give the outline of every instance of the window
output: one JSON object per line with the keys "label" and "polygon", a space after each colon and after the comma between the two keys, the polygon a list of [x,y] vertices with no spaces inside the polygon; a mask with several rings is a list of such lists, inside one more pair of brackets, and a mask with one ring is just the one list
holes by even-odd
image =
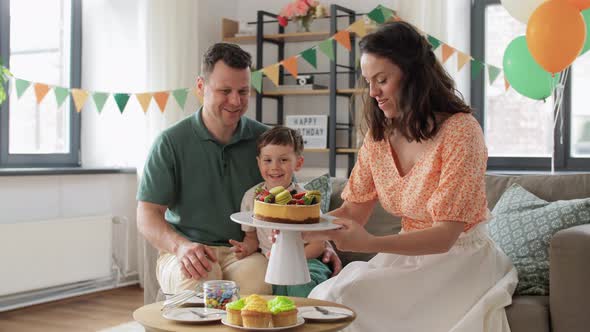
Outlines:
{"label": "window", "polygon": [[[590,91],[590,55],[577,58],[571,69],[566,87],[560,116],[555,126],[553,118],[554,98],[550,97],[543,101],[536,101],[523,96],[512,89],[505,91],[504,81],[501,76],[490,86],[487,71],[472,82],[471,93],[471,100],[477,116],[483,128],[489,152],[488,169],[551,170],[551,159],[554,150],[554,165],[556,170],[580,170],[590,168],[590,109],[584,99],[584,91]],[[471,39],[472,55],[488,64],[502,67],[502,59],[507,46],[515,38],[526,34],[526,25],[512,17],[505,9],[499,0],[472,1],[472,35]]]}
{"label": "window", "polygon": [[[24,80],[69,88],[80,86],[81,32],[81,0],[0,0],[0,55],[14,76]],[[59,108],[52,90],[37,104],[33,82],[19,99],[12,81],[8,96],[0,111],[0,167],[56,167],[79,166],[80,128],[80,116],[74,109],[72,100],[67,99]]]}

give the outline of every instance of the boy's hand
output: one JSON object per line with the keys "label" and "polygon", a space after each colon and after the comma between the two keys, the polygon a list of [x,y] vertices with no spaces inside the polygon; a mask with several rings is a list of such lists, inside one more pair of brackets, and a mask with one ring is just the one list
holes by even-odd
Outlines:
{"label": "boy's hand", "polygon": [[258,241],[252,241],[245,237],[244,242],[240,242],[232,239],[229,240],[229,243],[233,246],[229,249],[236,254],[235,255],[238,259],[242,259],[250,255],[256,251],[258,247]]}

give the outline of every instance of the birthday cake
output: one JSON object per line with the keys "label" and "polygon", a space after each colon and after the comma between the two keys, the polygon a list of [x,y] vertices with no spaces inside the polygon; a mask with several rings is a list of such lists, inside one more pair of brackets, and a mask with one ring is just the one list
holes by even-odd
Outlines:
{"label": "birthday cake", "polygon": [[254,218],[258,220],[277,223],[300,224],[308,224],[319,223],[320,219],[320,207],[321,195],[319,191],[310,191],[298,193],[290,192],[283,187],[279,186],[267,191],[261,188],[256,194],[253,211]]}

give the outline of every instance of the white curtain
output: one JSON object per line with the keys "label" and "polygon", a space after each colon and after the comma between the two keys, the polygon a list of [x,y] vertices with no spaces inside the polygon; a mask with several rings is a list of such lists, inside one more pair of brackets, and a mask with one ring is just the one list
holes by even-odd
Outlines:
{"label": "white curtain", "polygon": [[[470,12],[471,0],[445,0],[441,1],[423,0],[395,0],[391,8],[397,10],[399,15],[427,33],[437,38],[451,46],[467,54],[471,54],[470,47]],[[445,67],[455,80],[458,88],[469,104],[470,92],[470,72],[468,64],[458,73],[456,69],[457,64],[456,55],[454,55],[446,62]],[[440,47],[435,53],[440,53]]]}
{"label": "white curtain", "polygon": [[[201,56],[203,49],[199,47],[199,2],[190,0],[178,0],[174,1],[158,0],[142,1],[145,17],[140,23],[145,40],[143,53],[146,59],[146,91],[170,90],[185,87],[194,87],[196,78],[199,72]],[[161,114],[154,103],[145,118],[145,139],[141,148],[143,152],[134,163],[140,179],[145,159],[154,140],[162,131],[182,119],[193,114],[198,107],[196,98],[190,90],[184,110],[179,109],[173,96],[169,96],[167,111]],[[144,285],[143,265],[145,261],[144,257],[153,258],[153,253],[146,255],[146,250],[153,250],[140,234],[138,255],[139,261],[140,283]]]}

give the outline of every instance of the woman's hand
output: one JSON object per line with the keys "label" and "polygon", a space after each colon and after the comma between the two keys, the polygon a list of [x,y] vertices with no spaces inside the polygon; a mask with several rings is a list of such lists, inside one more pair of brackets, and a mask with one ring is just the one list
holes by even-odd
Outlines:
{"label": "woman's hand", "polygon": [[334,224],[341,225],[341,228],[334,230],[325,231],[303,232],[303,238],[308,241],[319,240],[332,240],[338,249],[342,251],[369,252],[369,243],[373,240],[374,236],[369,233],[360,225],[355,221],[348,219],[338,219],[333,221]]}

